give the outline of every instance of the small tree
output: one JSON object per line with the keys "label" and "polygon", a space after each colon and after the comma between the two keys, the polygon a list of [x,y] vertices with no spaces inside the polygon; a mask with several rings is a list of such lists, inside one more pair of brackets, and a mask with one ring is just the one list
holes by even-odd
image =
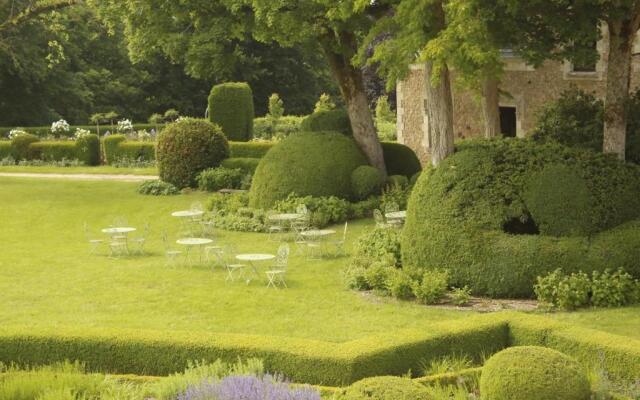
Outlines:
{"label": "small tree", "polygon": [[377,122],[396,122],[396,114],[392,111],[388,100],[388,96],[380,96],[377,101],[375,110]]}
{"label": "small tree", "polygon": [[269,98],[268,105],[268,109],[269,111],[267,117],[270,123],[271,127],[272,133],[276,132],[279,121],[284,114],[284,104],[277,93],[273,93]]}
{"label": "small tree", "polygon": [[96,127],[97,135],[100,136],[100,124],[103,123],[108,122],[108,119],[106,118],[104,113],[96,113],[91,115],[90,120],[91,123],[96,125]]}
{"label": "small tree", "polygon": [[180,114],[177,110],[173,109],[168,109],[164,114],[164,122],[173,122],[177,120],[180,116]]}
{"label": "small tree", "polygon": [[318,101],[316,103],[314,109],[314,113],[316,113],[324,111],[330,111],[336,108],[336,106],[329,95],[325,93],[322,93]]}

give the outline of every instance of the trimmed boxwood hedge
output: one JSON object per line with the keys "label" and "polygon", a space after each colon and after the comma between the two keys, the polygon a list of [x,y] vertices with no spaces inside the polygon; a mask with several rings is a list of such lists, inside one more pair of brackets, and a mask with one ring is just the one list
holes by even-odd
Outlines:
{"label": "trimmed boxwood hedge", "polygon": [[103,139],[104,157],[107,164],[111,164],[122,159],[148,161],[155,161],[156,144],[153,142],[127,141],[125,135],[112,135]]}
{"label": "trimmed boxwood hedge", "polygon": [[76,146],[75,142],[69,141],[48,141],[44,142],[38,142],[30,144],[31,153],[30,158],[47,161],[58,161],[63,159],[72,160],[76,159]]}
{"label": "trimmed boxwood hedge", "polygon": [[[609,156],[573,149],[557,144],[540,145],[528,140],[481,140],[463,143],[455,154],[444,161],[438,168],[425,170],[418,181],[409,202],[407,219],[402,240],[403,265],[411,272],[419,273],[425,269],[444,269],[449,271],[452,285],[459,287],[469,285],[476,294],[500,297],[532,297],[535,279],[560,267],[567,273],[621,268],[640,279],[640,185],[640,167],[630,163],[622,163]],[[543,235],[513,233],[535,233],[536,228],[523,198],[523,192],[532,175],[551,164],[574,165],[588,184],[592,204],[588,215],[596,233],[589,237],[555,237]]]}
{"label": "trimmed boxwood hedge", "polygon": [[250,87],[247,83],[237,82],[232,82],[215,85],[212,89],[208,99],[209,109],[209,120],[213,123],[221,127],[228,140],[245,142],[251,139],[253,135],[253,128],[254,112],[253,95]]}
{"label": "trimmed boxwood hedge", "polygon": [[276,143],[270,142],[230,142],[230,156],[233,158],[262,158]]}
{"label": "trimmed boxwood hedge", "polygon": [[351,136],[352,134],[352,129],[349,116],[346,110],[342,109],[319,111],[308,116],[302,121],[301,130],[305,132],[319,132],[332,131],[339,132],[343,134]]}
{"label": "trimmed boxwood hedge", "polygon": [[351,180],[351,174],[358,166],[367,165],[366,159],[352,138],[346,136],[336,132],[314,132],[293,135],[280,142],[270,150],[260,162],[253,178],[250,195],[250,206],[254,208],[262,208],[267,209],[273,206],[276,201],[285,199],[292,193],[301,196],[327,197],[332,196],[347,199],[352,197]]}
{"label": "trimmed boxwood hedge", "polygon": [[339,399],[344,400],[424,400],[429,398],[428,392],[424,386],[408,378],[404,378],[393,376],[380,376],[376,377],[366,378],[353,384],[344,390]]}
{"label": "trimmed boxwood hedge", "polygon": [[387,172],[389,176],[398,175],[403,175],[409,178],[422,170],[421,164],[415,152],[408,146],[395,142],[382,142],[382,146]]}
{"label": "trimmed boxwood hedge", "polygon": [[112,164],[118,160],[118,154],[117,149],[120,144],[121,143],[126,141],[126,136],[118,134],[119,135],[112,135],[105,137],[102,141],[103,146],[104,158],[106,164]]}
{"label": "trimmed boxwood hedge", "polygon": [[232,169],[238,169],[242,170],[246,174],[253,174],[258,165],[260,161],[260,158],[229,158],[222,161],[221,166],[225,168]]}
{"label": "trimmed boxwood hedge", "polygon": [[12,152],[11,142],[10,141],[0,140],[0,160],[1,160],[10,156],[11,156]]}

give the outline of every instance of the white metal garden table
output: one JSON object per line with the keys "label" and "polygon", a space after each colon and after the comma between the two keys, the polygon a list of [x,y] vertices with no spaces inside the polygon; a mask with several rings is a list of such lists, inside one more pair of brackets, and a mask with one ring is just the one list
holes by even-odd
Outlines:
{"label": "white metal garden table", "polygon": [[[186,259],[189,260],[190,253],[193,248],[198,248],[201,250],[203,246],[213,243],[213,239],[203,238],[183,238],[176,241],[177,244],[185,246],[187,250],[186,253]],[[199,260],[202,264],[202,252],[203,251],[199,251]]]}
{"label": "white metal garden table", "polygon": [[111,256],[121,255],[122,248],[124,247],[124,250],[127,255],[129,254],[128,239],[128,234],[136,231],[138,229],[131,227],[111,227],[100,230],[104,233],[110,236],[112,241],[109,245],[111,249]]}
{"label": "white metal garden table", "polygon": [[407,213],[406,211],[398,211],[394,212],[390,212],[385,214],[385,216],[387,219],[391,219],[402,220],[406,219]]}
{"label": "white metal garden table", "polygon": [[198,210],[183,210],[181,211],[176,211],[171,214],[171,216],[179,218],[192,218],[199,217],[203,215],[204,215],[204,211]]}
{"label": "white metal garden table", "polygon": [[[255,254],[240,254],[236,255],[236,260],[243,261],[247,262],[252,269],[256,277],[260,279],[260,275],[257,269],[256,264],[257,262],[261,262],[273,260],[277,257],[273,254],[257,253]],[[247,283],[251,282],[248,278]]]}
{"label": "white metal garden table", "polygon": [[122,235],[126,236],[129,233],[134,232],[138,229],[131,227],[112,227],[103,229],[102,228],[102,232],[109,235]]}
{"label": "white metal garden table", "polygon": [[335,230],[327,229],[313,229],[302,232],[301,235],[308,239],[307,245],[310,249],[317,248],[320,253],[320,257],[324,256],[323,255],[323,243],[327,237],[335,234],[336,232]]}

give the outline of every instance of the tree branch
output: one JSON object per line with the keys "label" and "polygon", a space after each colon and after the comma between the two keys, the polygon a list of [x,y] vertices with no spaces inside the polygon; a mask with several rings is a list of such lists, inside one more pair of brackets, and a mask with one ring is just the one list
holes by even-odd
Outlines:
{"label": "tree branch", "polygon": [[1,24],[0,25],[0,34],[16,27],[40,15],[79,4],[82,0],[58,0],[56,1],[51,1],[39,2],[31,5],[16,15],[11,17]]}

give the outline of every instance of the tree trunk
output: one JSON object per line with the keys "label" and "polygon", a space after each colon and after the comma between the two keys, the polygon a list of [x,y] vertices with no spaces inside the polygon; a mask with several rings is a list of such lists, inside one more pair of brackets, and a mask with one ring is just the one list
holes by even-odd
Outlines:
{"label": "tree trunk", "polygon": [[329,62],[333,74],[339,85],[341,93],[346,105],[351,124],[354,139],[367,158],[370,164],[378,169],[386,179],[387,175],[382,147],[378,137],[364,87],[362,71],[351,64],[352,55],[335,52],[337,48],[347,48],[355,53],[356,49],[355,39],[344,32],[340,37],[341,43],[332,43],[329,38],[322,41],[323,50]]}
{"label": "tree trunk", "polygon": [[482,84],[482,110],[484,118],[485,138],[493,138],[497,137],[502,133],[501,129],[499,107],[499,83],[498,79],[492,78],[486,78]]}
{"label": "tree trunk", "polygon": [[437,166],[448,156],[454,152],[453,106],[452,96],[449,71],[446,67],[442,69],[436,82],[432,80],[433,70],[433,66],[431,62],[427,62],[426,67],[426,105],[427,109],[429,142],[431,146],[430,152],[432,165]]}
{"label": "tree trunk", "polygon": [[603,149],[604,153],[614,153],[620,160],[625,160],[627,117],[626,105],[629,96],[630,82],[632,49],[638,26],[633,20],[638,17],[627,20],[610,21],[608,25],[609,31],[609,55],[607,63],[607,79],[604,118],[604,136]]}

